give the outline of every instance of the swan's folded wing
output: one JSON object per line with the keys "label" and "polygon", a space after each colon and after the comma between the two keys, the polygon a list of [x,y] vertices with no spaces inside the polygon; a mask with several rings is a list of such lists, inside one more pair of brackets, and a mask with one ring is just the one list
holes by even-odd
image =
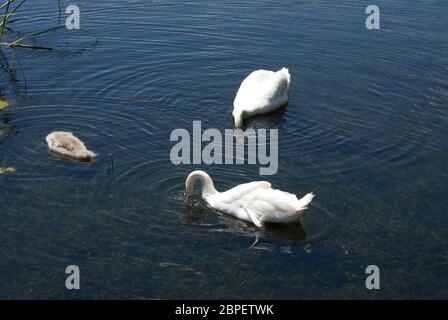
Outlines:
{"label": "swan's folded wing", "polygon": [[260,190],[268,190],[271,188],[271,184],[266,181],[256,181],[239,185],[227,191],[220,193],[220,200],[225,202],[232,203],[236,202],[242,199],[253,192],[256,192]]}
{"label": "swan's folded wing", "polygon": [[73,151],[74,147],[75,147],[75,143],[72,141],[68,141],[68,139],[64,139],[56,143],[56,146],[60,148],[63,148],[69,151]]}
{"label": "swan's folded wing", "polygon": [[254,225],[255,225],[259,228],[261,228],[263,225],[263,221],[258,218],[257,212],[252,211],[252,209],[245,206],[242,207],[242,208],[247,214],[250,219]]}
{"label": "swan's folded wing", "polygon": [[246,77],[241,86],[252,85],[259,85],[265,82],[266,81],[275,74],[275,72],[267,70],[260,69],[260,70],[253,71],[248,77]]}
{"label": "swan's folded wing", "polygon": [[287,93],[288,87],[288,80],[286,76],[282,73],[273,73],[270,77],[265,80],[262,85],[262,90],[259,90],[263,93],[263,97],[266,99],[272,99]]}
{"label": "swan's folded wing", "polygon": [[291,215],[297,212],[297,206],[298,201],[297,197],[293,194],[279,190],[269,189],[260,190],[254,191],[246,195],[245,200],[244,198],[245,207],[252,212],[253,212],[259,217],[267,217],[274,216]]}
{"label": "swan's folded wing", "polygon": [[237,98],[242,99],[246,99],[253,98],[253,95],[258,95],[265,83],[269,81],[269,80],[275,73],[271,71],[265,70],[258,70],[253,72],[243,80],[237,93]]}

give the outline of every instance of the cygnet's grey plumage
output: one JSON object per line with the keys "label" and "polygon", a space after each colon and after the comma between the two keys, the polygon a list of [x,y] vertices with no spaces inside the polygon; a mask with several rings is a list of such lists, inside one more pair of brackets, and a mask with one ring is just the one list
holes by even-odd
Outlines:
{"label": "cygnet's grey plumage", "polygon": [[82,161],[90,161],[96,157],[95,153],[87,149],[83,142],[73,135],[73,133],[69,132],[56,131],[51,133],[47,135],[46,140],[48,144],[49,150],[58,154],[66,156]]}

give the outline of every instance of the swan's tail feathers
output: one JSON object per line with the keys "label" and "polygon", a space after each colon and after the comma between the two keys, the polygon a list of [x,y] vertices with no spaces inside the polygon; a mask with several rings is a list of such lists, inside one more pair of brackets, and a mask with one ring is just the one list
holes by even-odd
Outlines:
{"label": "swan's tail feathers", "polygon": [[84,150],[76,154],[76,156],[79,160],[84,161],[90,161],[94,159],[97,155],[93,152],[89,150]]}
{"label": "swan's tail feathers", "polygon": [[308,208],[308,206],[311,202],[315,196],[315,194],[313,193],[308,193],[298,201],[298,203],[296,207],[296,211],[300,212]]}
{"label": "swan's tail feathers", "polygon": [[291,78],[289,71],[289,69],[284,67],[279,71],[282,73],[286,76],[288,82],[288,86],[290,84]]}

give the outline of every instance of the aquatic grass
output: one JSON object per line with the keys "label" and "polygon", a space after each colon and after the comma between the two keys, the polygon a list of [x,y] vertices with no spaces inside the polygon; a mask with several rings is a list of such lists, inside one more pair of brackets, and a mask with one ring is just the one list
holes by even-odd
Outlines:
{"label": "aquatic grass", "polygon": [[5,26],[8,22],[9,17],[13,15],[23,4],[27,0],[23,0],[10,12],[9,13],[10,5],[16,0],[8,0],[7,2],[3,4],[0,8],[1,9],[4,7],[6,7],[6,11],[1,22],[0,23],[1,28],[0,31],[0,43],[3,37]]}
{"label": "aquatic grass", "polygon": [[[0,37],[0,42],[3,37],[4,29],[7,22],[7,20],[9,17],[8,13],[10,4],[11,2],[8,0],[6,4],[6,8],[6,12],[3,17],[1,24]],[[3,7],[2,8],[5,6],[5,4],[1,6]]]}
{"label": "aquatic grass", "polygon": [[[34,32],[20,38],[11,42],[2,42],[6,27],[6,25],[13,22],[9,18],[14,15],[17,11],[27,0],[23,0],[19,2],[15,6],[16,0],[8,0],[0,5],[0,10],[5,10],[3,14],[0,15],[2,17],[0,23],[0,45],[5,46],[12,48],[18,47],[34,49],[48,50],[52,50],[53,48],[24,44],[23,42],[27,40],[33,39],[38,36],[42,35],[55,30],[63,28],[62,25],[50,27],[44,30]],[[62,8],[63,0],[56,0],[58,7],[59,15],[59,19],[62,14]]]}
{"label": "aquatic grass", "polygon": [[56,27],[51,27],[42,31],[32,33],[12,42],[8,44],[11,47],[19,47],[28,48],[41,49],[52,50],[52,48],[33,46],[27,45],[20,43],[26,40],[31,39],[39,35],[52,31],[63,28],[63,26],[54,26]]}

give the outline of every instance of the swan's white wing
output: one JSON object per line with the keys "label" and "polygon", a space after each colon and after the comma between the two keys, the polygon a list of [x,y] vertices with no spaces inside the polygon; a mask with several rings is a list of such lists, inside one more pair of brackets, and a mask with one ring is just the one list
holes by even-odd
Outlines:
{"label": "swan's white wing", "polygon": [[265,70],[258,70],[251,73],[242,83],[238,91],[234,101],[234,113],[243,110],[252,115],[264,112],[269,112],[286,103],[288,99],[289,80],[283,71],[274,72]]}
{"label": "swan's white wing", "polygon": [[294,203],[298,201],[297,197],[293,194],[288,193],[280,190],[269,189],[267,190],[258,190],[255,192],[248,193],[245,199],[247,203],[246,207],[258,212],[262,214],[269,214],[275,212],[294,213],[296,210]]}
{"label": "swan's white wing", "polygon": [[231,203],[236,202],[244,197],[254,191],[266,189],[271,189],[271,184],[266,181],[255,181],[253,182],[247,183],[239,185],[233,188],[219,194],[220,200]]}
{"label": "swan's white wing", "polygon": [[219,211],[232,215],[240,219],[251,222],[256,223],[250,216],[248,211],[244,207],[247,202],[246,199],[247,195],[257,191],[258,190],[268,189],[272,186],[269,182],[261,181],[257,181],[239,185],[225,192],[220,192],[210,195],[206,200],[210,206],[214,208]]}
{"label": "swan's white wing", "polygon": [[260,93],[263,88],[264,83],[273,75],[275,74],[274,72],[265,70],[258,70],[253,72],[243,80],[237,93],[234,102],[234,108],[238,109],[242,107],[249,108],[253,105],[258,103],[253,103],[260,97]]}
{"label": "swan's white wing", "polygon": [[261,189],[257,190],[254,190],[239,200],[241,204],[248,212],[251,216],[253,215],[262,222],[288,222],[296,220],[311,201],[314,196],[315,195],[309,194],[299,200],[297,199],[296,195],[279,190],[271,189]]}
{"label": "swan's white wing", "polygon": [[260,91],[265,99],[271,100],[284,95],[287,94],[289,83],[287,77],[282,73],[278,72],[273,74],[263,82],[262,87]]}
{"label": "swan's white wing", "polygon": [[242,208],[246,213],[247,215],[254,225],[255,225],[259,228],[261,228],[263,225],[263,221],[260,220],[257,215],[256,212],[252,211],[250,208],[246,208],[244,205]]}
{"label": "swan's white wing", "polygon": [[266,81],[273,75],[275,74],[274,72],[266,70],[256,70],[258,71],[253,71],[250,75],[245,78],[241,84],[240,89],[241,90],[252,88],[256,87],[262,84]]}
{"label": "swan's white wing", "polygon": [[270,222],[285,223],[297,220],[301,213],[311,201],[314,196],[313,194],[309,194],[299,200],[294,194],[271,188],[271,183],[263,181],[257,181],[244,184],[235,187],[225,192],[213,194],[206,199],[209,205],[222,212],[230,214],[244,220],[252,222],[259,227],[265,222]]}

